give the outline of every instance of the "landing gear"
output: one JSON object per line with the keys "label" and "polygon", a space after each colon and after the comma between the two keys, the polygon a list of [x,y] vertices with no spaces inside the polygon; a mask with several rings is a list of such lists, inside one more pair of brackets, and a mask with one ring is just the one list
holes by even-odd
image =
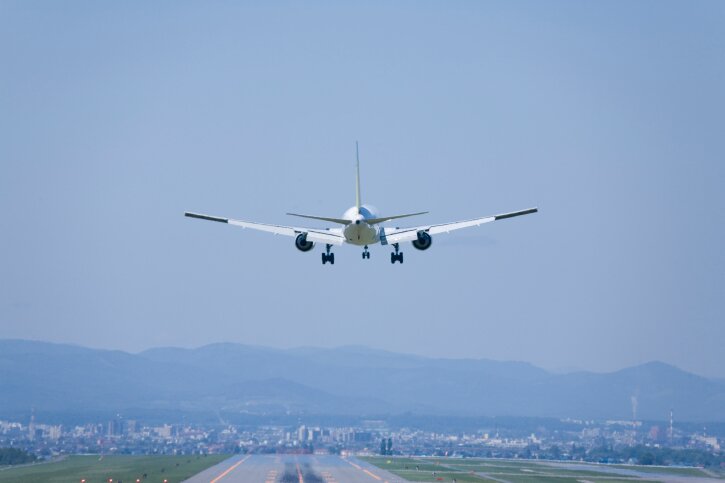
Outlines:
{"label": "landing gear", "polygon": [[335,259],[334,255],[335,254],[330,252],[332,245],[328,244],[326,244],[326,253],[322,253],[322,263],[323,265],[329,262],[330,264],[334,264]]}
{"label": "landing gear", "polygon": [[391,253],[391,264],[393,264],[397,261],[398,261],[402,264],[404,259],[403,258],[403,252],[399,252],[399,245],[400,244],[396,243],[392,245],[395,249],[395,252]]}
{"label": "landing gear", "polygon": [[334,253],[327,254],[323,253],[322,256],[322,263],[323,265],[327,263],[328,261],[330,264],[334,264]]}
{"label": "landing gear", "polygon": [[365,259],[370,259],[370,253],[368,250],[368,246],[366,245],[362,254],[362,258]]}

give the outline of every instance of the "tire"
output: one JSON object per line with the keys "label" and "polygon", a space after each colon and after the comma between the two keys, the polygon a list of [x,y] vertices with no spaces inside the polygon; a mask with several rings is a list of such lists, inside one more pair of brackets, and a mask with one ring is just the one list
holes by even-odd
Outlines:
{"label": "tire", "polygon": [[328,258],[331,265],[334,265],[335,261],[334,253],[331,253]]}
{"label": "tire", "polygon": [[395,253],[391,253],[391,264],[394,264],[396,260],[396,258]]}
{"label": "tire", "polygon": [[401,251],[399,254],[399,261],[402,265],[403,263],[403,254]]}
{"label": "tire", "polygon": [[320,254],[322,255],[322,263],[323,265],[326,264],[327,260],[326,254],[324,253]]}

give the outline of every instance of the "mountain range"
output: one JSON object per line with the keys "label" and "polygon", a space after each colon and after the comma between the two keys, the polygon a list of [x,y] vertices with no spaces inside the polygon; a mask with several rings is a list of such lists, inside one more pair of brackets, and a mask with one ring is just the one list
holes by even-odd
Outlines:
{"label": "mountain range", "polygon": [[638,420],[667,420],[672,409],[680,421],[725,421],[725,382],[694,375],[662,362],[652,362],[610,373],[576,372],[559,375],[523,362],[505,362],[481,359],[442,359],[400,354],[361,347],[277,349],[227,343],[213,344],[194,349],[155,348],[137,354],[23,340],[0,340],[0,418],[30,409],[55,413],[159,411],[264,414],[292,414],[296,413],[362,416],[374,416],[406,413],[436,416],[508,416],[632,420],[634,404]]}

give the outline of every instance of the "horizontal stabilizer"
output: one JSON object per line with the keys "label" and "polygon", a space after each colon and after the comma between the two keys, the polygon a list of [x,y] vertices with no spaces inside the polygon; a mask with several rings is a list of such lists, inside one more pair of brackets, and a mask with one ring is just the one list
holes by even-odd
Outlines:
{"label": "horizontal stabilizer", "polygon": [[300,214],[291,213],[287,213],[287,215],[299,217],[324,221],[346,225],[350,224],[352,222],[349,220],[336,218],[315,216]]}
{"label": "horizontal stabilizer", "polygon": [[397,215],[385,217],[375,218],[364,220],[369,224],[375,224],[383,222],[390,220],[409,217],[421,215],[429,213],[430,212],[421,212],[409,214]]}

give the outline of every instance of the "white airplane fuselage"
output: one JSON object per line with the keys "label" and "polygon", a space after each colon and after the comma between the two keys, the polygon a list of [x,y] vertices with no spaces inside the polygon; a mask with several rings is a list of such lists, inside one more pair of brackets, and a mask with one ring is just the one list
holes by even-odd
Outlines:
{"label": "white airplane fuselage", "polygon": [[377,215],[370,206],[362,205],[359,210],[356,206],[351,207],[343,214],[342,218],[352,222],[343,228],[343,233],[346,242],[354,245],[365,246],[374,244],[380,242],[380,227],[368,224],[366,220],[377,218]]}

